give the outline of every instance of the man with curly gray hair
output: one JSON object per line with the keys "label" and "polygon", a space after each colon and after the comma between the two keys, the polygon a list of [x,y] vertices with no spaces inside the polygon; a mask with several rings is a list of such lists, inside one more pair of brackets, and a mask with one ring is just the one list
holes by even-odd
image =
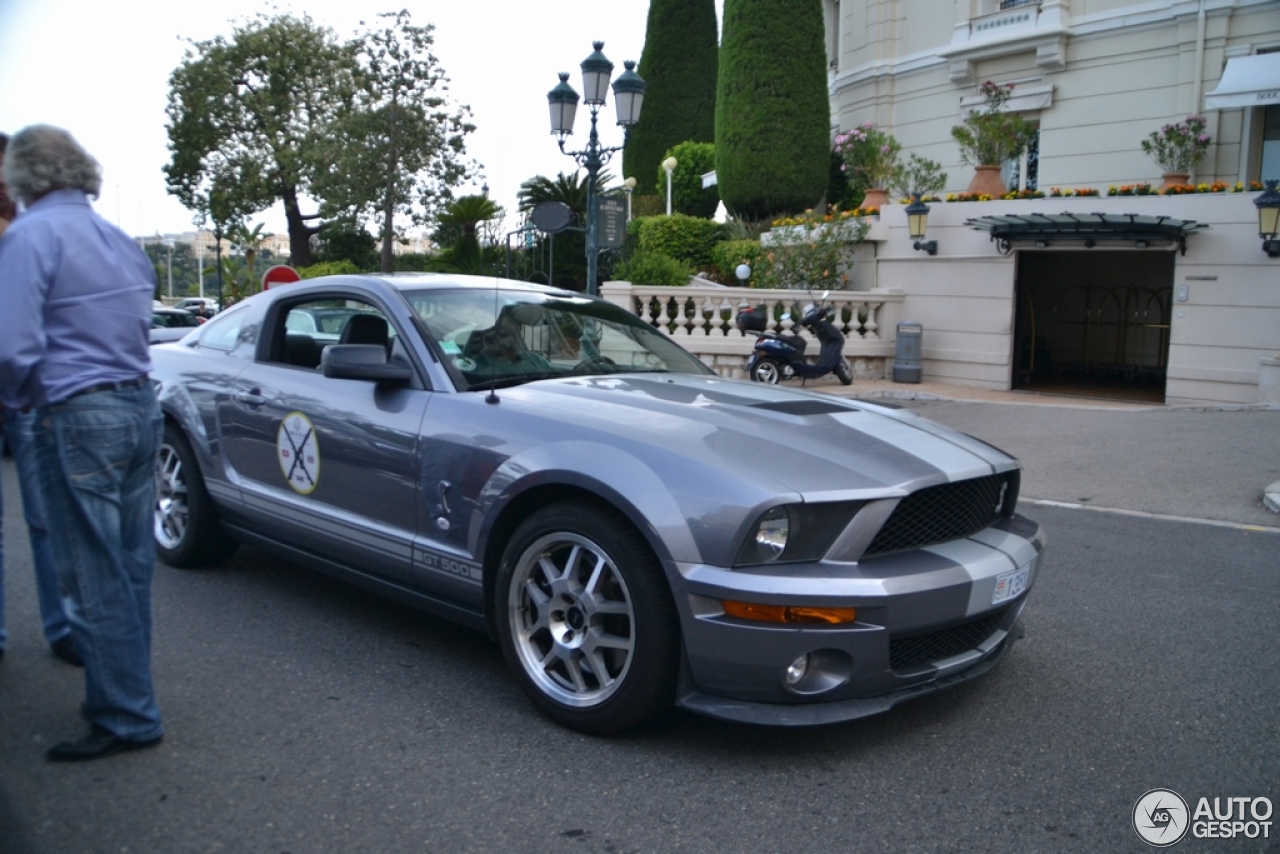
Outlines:
{"label": "man with curly gray hair", "polygon": [[[15,461],[25,520],[27,524],[43,631],[55,656],[78,667],[82,664],[71,637],[71,628],[64,611],[48,532],[39,495],[39,467],[33,442],[34,414],[6,407],[0,404],[0,435]],[[0,236],[16,216],[16,204],[9,194],[2,172],[9,136],[0,132]],[[8,637],[5,616],[3,537],[0,533],[0,660],[4,657]],[[0,499],[0,522],[3,516],[3,501]]]}
{"label": "man with curly gray hair", "polygon": [[47,751],[49,761],[87,760],[159,744],[164,734],[151,676],[151,582],[155,556],[152,522],[155,501],[153,470],[163,421],[150,378],[149,332],[155,273],[146,257],[130,237],[94,212],[88,200],[101,190],[101,167],[67,131],[42,124],[22,129],[10,139],[4,166],[5,179],[26,208],[0,239],[0,405],[35,410],[34,441],[40,466],[39,487],[49,528],[60,533],[53,541],[55,562],[75,645],[84,661],[86,690],[83,712],[91,727],[86,736],[57,744]]}

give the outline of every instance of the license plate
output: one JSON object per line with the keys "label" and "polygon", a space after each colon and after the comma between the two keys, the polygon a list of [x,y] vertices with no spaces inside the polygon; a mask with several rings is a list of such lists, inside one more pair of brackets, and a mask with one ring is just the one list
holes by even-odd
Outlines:
{"label": "license plate", "polygon": [[1014,598],[1025,591],[1029,579],[1030,567],[1028,566],[1016,571],[997,576],[991,605],[996,605]]}

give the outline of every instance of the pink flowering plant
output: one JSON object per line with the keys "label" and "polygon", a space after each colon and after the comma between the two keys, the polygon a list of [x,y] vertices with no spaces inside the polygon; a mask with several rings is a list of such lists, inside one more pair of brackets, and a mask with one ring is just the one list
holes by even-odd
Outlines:
{"label": "pink flowering plant", "polygon": [[872,123],[868,122],[835,136],[834,148],[844,161],[842,168],[858,184],[869,188],[886,189],[895,174],[901,145],[894,137]]}
{"label": "pink flowering plant", "polygon": [[1178,124],[1166,124],[1158,132],[1153,132],[1141,143],[1143,151],[1153,159],[1165,173],[1188,174],[1204,156],[1213,140],[1206,132],[1207,125],[1205,117],[1193,114]]}

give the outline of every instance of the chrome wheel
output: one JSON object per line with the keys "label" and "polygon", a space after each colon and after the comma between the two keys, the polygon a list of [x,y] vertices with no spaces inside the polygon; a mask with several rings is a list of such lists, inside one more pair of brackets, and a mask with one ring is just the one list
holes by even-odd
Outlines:
{"label": "chrome wheel", "polygon": [[751,370],[751,378],[756,381],[767,384],[778,384],[782,378],[780,365],[776,362],[770,359],[761,359]]}
{"label": "chrome wheel", "polygon": [[189,523],[188,489],[181,457],[175,448],[167,442],[161,445],[158,455],[155,476],[156,503],[154,518],[154,533],[158,546],[167,549],[175,549],[183,542]]}
{"label": "chrome wheel", "polygon": [[509,612],[507,624],[522,668],[540,692],[562,705],[580,709],[594,707],[608,700],[623,684],[631,668],[635,651],[636,612],[624,577],[607,553],[590,539],[571,532],[553,532],[531,542],[519,556],[512,571],[507,599]]}

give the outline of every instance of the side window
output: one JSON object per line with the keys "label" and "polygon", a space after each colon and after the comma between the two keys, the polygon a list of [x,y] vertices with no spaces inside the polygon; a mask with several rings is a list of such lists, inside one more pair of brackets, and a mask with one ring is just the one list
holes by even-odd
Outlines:
{"label": "side window", "polygon": [[206,323],[201,331],[197,344],[200,348],[206,348],[228,352],[234,350],[238,342],[242,322],[245,315],[244,310],[225,312]]}
{"label": "side window", "polygon": [[326,298],[290,303],[275,314],[277,327],[274,332],[268,361],[306,369],[319,369],[324,349],[334,344],[378,344],[385,348],[390,357],[395,346],[396,333],[394,327],[376,306],[357,299]]}

